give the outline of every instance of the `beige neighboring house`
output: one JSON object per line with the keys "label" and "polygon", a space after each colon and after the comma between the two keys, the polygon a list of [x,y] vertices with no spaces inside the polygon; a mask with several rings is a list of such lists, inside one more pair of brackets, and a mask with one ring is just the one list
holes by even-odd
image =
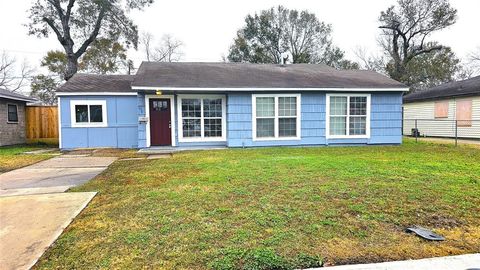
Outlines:
{"label": "beige neighboring house", "polygon": [[406,95],[403,100],[404,118],[403,131],[404,135],[412,135],[412,129],[417,128],[420,136],[443,137],[455,137],[456,133],[459,138],[471,138],[480,139],[480,75],[466,80],[448,83],[422,91]]}
{"label": "beige neighboring house", "polygon": [[0,89],[0,146],[17,144],[21,144],[26,142],[25,113],[25,109],[27,102],[33,102],[36,100],[23,95]]}

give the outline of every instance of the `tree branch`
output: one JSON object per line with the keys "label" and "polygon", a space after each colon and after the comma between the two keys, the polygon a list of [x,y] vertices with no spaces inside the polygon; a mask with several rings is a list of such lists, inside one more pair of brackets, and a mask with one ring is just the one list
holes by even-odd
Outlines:
{"label": "tree branch", "polygon": [[88,39],[86,39],[78,50],[74,53],[75,57],[79,58],[86,50],[91,43],[95,40],[99,32],[101,25],[101,23],[105,15],[106,11],[106,9],[104,5],[100,11],[95,24],[94,29],[90,35]]}
{"label": "tree branch", "polygon": [[58,29],[53,21],[53,20],[50,19],[46,17],[45,16],[42,20],[47,23],[52,30],[53,30],[57,37],[57,38],[62,45],[66,44],[65,43],[65,39],[64,38]]}

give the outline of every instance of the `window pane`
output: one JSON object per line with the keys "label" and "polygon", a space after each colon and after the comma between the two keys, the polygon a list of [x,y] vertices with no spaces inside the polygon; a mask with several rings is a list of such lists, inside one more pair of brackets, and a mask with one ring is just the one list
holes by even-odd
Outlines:
{"label": "window pane", "polygon": [[86,105],[75,105],[75,112],[76,122],[79,123],[87,123],[88,121],[88,106]]}
{"label": "window pane", "polygon": [[296,97],[279,97],[278,101],[279,103],[279,116],[296,116]]}
{"label": "window pane", "polygon": [[354,116],[350,117],[349,127],[349,131],[350,135],[366,135],[366,117],[362,116],[362,117],[355,116],[353,117]]}
{"label": "window pane", "polygon": [[201,117],[201,100],[199,99],[182,99],[182,117]]}
{"label": "window pane", "polygon": [[160,101],[153,101],[152,103],[154,112],[155,111],[164,111],[162,112],[168,111],[168,101],[164,100]]}
{"label": "window pane", "polygon": [[330,117],[330,135],[346,135],[346,117],[340,117],[336,116],[334,117]]}
{"label": "window pane", "polygon": [[257,119],[257,137],[274,137],[274,118],[269,118],[267,119]]}
{"label": "window pane", "polygon": [[183,137],[201,137],[201,120],[199,119],[183,119]]}
{"label": "window pane", "polygon": [[204,136],[207,137],[221,137],[222,135],[222,119],[205,119],[204,122]]}
{"label": "window pane", "polygon": [[368,113],[366,112],[367,106],[367,98],[365,97],[350,97],[350,115],[365,115]]}
{"label": "window pane", "polygon": [[261,117],[270,117],[274,116],[275,112],[275,101],[274,97],[257,97],[256,100],[256,116]]}
{"label": "window pane", "polygon": [[90,122],[103,122],[102,111],[102,106],[100,105],[90,105]]}
{"label": "window pane", "polygon": [[222,99],[204,99],[203,102],[204,117],[222,117]]}
{"label": "window pane", "polygon": [[296,137],[296,129],[297,127],[296,118],[280,118],[279,121],[279,137]]}
{"label": "window pane", "polygon": [[331,96],[330,99],[330,115],[347,115],[347,97],[333,96]]}
{"label": "window pane", "polygon": [[9,104],[8,105],[8,117],[7,121],[10,122],[18,122],[17,105]]}

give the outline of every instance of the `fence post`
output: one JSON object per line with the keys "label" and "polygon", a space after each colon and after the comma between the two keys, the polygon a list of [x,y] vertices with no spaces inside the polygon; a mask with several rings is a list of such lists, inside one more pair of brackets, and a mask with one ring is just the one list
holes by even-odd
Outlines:
{"label": "fence post", "polygon": [[417,123],[418,119],[415,119],[415,134],[416,142],[418,142],[418,132],[419,134],[418,129],[418,124]]}
{"label": "fence post", "polygon": [[458,120],[455,120],[455,146],[457,146],[458,142]]}

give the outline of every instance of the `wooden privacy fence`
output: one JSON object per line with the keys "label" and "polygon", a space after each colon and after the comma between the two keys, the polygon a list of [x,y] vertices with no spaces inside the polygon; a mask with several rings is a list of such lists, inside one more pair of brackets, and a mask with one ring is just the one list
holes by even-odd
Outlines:
{"label": "wooden privacy fence", "polygon": [[26,106],[26,134],[28,142],[41,142],[54,144],[58,144],[58,111],[57,106]]}

